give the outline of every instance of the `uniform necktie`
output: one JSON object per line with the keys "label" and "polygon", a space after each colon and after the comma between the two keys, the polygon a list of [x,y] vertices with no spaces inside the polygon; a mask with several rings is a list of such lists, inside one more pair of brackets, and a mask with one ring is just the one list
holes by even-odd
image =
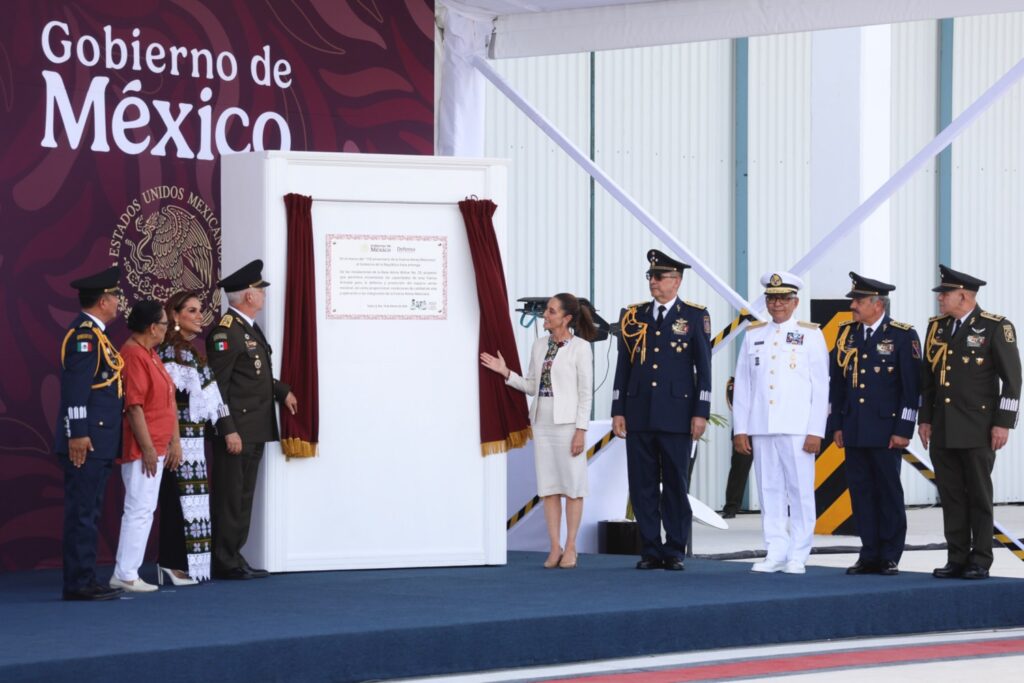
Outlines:
{"label": "uniform necktie", "polygon": [[658,315],[656,321],[659,328],[663,321],[666,308],[665,305],[659,305],[658,310]]}
{"label": "uniform necktie", "polygon": [[955,336],[957,333],[959,329],[961,323],[962,322],[958,319],[954,321],[954,322],[952,331],[951,336]]}
{"label": "uniform necktie", "polygon": [[870,327],[865,327],[865,335],[864,337],[865,343],[869,342],[873,334],[873,329]]}

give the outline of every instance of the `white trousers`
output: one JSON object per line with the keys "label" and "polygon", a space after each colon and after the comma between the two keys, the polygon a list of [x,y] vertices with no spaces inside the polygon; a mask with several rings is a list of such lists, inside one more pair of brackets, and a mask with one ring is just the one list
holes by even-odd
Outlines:
{"label": "white trousers", "polygon": [[754,435],[752,439],[755,470],[759,488],[763,530],[768,560],[779,562],[795,561],[805,564],[811,550],[816,516],[814,482],[815,456],[802,450],[806,435]]}
{"label": "white trousers", "polygon": [[133,581],[139,578],[138,570],[143,561],[147,543],[157,505],[161,480],[164,472],[165,456],[159,456],[155,476],[149,477],[143,472],[141,459],[123,464],[121,468],[122,479],[125,487],[125,499],[114,572],[114,577],[124,581]]}

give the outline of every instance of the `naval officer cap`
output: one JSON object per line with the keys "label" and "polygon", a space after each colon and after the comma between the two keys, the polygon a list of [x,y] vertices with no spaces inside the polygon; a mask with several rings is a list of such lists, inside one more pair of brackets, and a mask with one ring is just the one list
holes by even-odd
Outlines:
{"label": "naval officer cap", "polygon": [[888,296],[890,292],[895,291],[895,286],[884,282],[864,277],[852,271],[849,274],[852,281],[851,290],[845,295],[847,298],[856,299],[873,296]]}
{"label": "naval officer cap", "polygon": [[762,275],[760,282],[765,289],[765,295],[796,295],[804,285],[802,279],[792,273],[784,272],[770,272]]}
{"label": "naval officer cap", "polygon": [[265,288],[271,284],[262,279],[262,273],[263,263],[261,259],[256,259],[238,269],[233,273],[221,279],[218,285],[228,292],[235,292],[244,290],[250,288]]}
{"label": "naval officer cap", "polygon": [[675,272],[682,274],[683,271],[691,267],[690,265],[670,257],[664,253],[656,249],[650,249],[647,253],[647,259],[649,266],[648,275]]}
{"label": "naval officer cap", "polygon": [[987,285],[986,281],[981,280],[970,275],[952,269],[940,263],[939,267],[941,284],[931,290],[934,292],[948,292],[962,290],[977,292],[981,286]]}
{"label": "naval officer cap", "polygon": [[113,294],[120,294],[121,290],[118,284],[121,274],[120,268],[116,266],[105,269],[98,273],[74,280],[69,284],[73,288],[79,290],[80,293],[88,295],[98,295],[106,293]]}

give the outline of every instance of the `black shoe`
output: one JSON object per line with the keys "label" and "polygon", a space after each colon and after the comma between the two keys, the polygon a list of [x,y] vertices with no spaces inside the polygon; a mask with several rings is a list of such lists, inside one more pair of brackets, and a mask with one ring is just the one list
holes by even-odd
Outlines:
{"label": "black shoe", "polygon": [[964,574],[965,566],[961,564],[952,562],[947,562],[945,566],[933,570],[933,576],[937,578],[959,578]]}
{"label": "black shoe", "polygon": [[663,566],[661,559],[645,556],[644,556],[636,563],[636,569],[643,570],[661,569]]}
{"label": "black shoe", "polygon": [[962,573],[961,578],[975,580],[989,578],[989,571],[988,569],[975,564],[970,564]]}
{"label": "black shoe", "polygon": [[860,575],[880,573],[880,567],[878,563],[873,561],[865,561],[858,558],[857,562],[846,570],[846,575]]}
{"label": "black shoe", "polygon": [[91,584],[81,589],[73,591],[63,590],[62,599],[66,601],[102,601],[116,599],[123,594],[122,590],[96,584]]}
{"label": "black shoe", "polygon": [[898,565],[896,561],[890,560],[882,561],[878,568],[877,573],[884,576],[894,576],[899,574]]}
{"label": "black shoe", "polygon": [[253,575],[245,569],[241,567],[237,567],[232,569],[224,571],[216,571],[212,572],[212,578],[218,580],[248,580],[253,578]]}
{"label": "black shoe", "polygon": [[257,579],[262,578],[267,578],[270,574],[268,570],[262,569],[253,568],[246,562],[244,565],[244,569],[250,574],[251,578]]}
{"label": "black shoe", "polygon": [[663,561],[663,568],[667,570],[676,571],[683,571],[685,568],[682,559],[677,557],[672,557]]}
{"label": "black shoe", "polygon": [[724,519],[731,519],[736,517],[736,512],[731,510],[723,510],[721,517]]}

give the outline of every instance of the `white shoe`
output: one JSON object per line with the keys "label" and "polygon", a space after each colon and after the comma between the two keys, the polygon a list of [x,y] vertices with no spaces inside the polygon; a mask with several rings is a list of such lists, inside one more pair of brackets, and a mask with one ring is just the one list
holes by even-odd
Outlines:
{"label": "white shoe", "polygon": [[163,586],[165,575],[174,586],[188,586],[197,585],[199,582],[188,576],[182,577],[177,576],[174,570],[157,565],[158,573],[158,585]]}
{"label": "white shoe", "polygon": [[786,563],[783,571],[788,574],[805,574],[806,570],[804,564],[800,562],[795,560],[791,560]]}
{"label": "white shoe", "polygon": [[131,582],[112,577],[109,584],[111,588],[118,588],[128,592],[136,592],[140,593],[158,591],[157,585],[150,584],[139,578]]}
{"label": "white shoe", "polygon": [[766,560],[753,564],[750,571],[764,573],[773,573],[783,571],[786,567],[786,563],[782,561],[778,561],[767,559]]}

